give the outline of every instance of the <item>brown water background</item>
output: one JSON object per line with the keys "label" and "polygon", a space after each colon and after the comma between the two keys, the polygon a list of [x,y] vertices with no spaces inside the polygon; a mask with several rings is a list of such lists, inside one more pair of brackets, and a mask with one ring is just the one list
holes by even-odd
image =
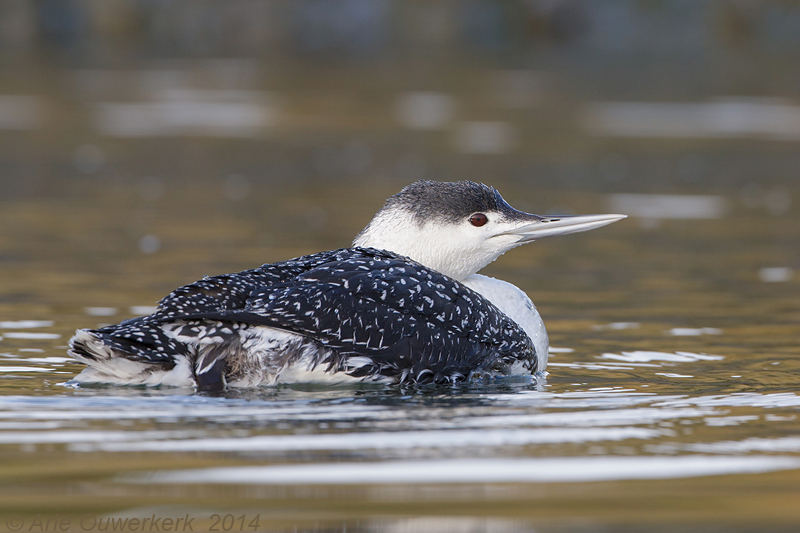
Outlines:
{"label": "brown water background", "polygon": [[[795,531],[800,525],[799,338],[800,334],[799,82],[798,8],[792,2],[766,2],[750,8],[723,2],[607,2],[504,3],[332,2],[333,10],[313,2],[154,3],[74,1],[56,16],[54,2],[10,2],[0,9],[0,22],[20,30],[3,34],[0,78],[0,530],[38,530],[36,519],[71,520],[72,531],[99,530],[107,518],[195,516],[195,531],[211,527],[216,513],[234,531]],[[477,384],[452,389],[279,387],[204,398],[186,390],[63,386],[81,367],[66,359],[65,343],[73,331],[138,315],[175,287],[199,278],[347,245],[387,197],[415,179],[474,179],[495,186],[517,208],[541,214],[614,212],[626,205],[630,219],[590,233],[541,241],[510,252],[484,271],[527,290],[546,322],[554,351],[545,381]],[[215,483],[204,468],[249,466],[258,480],[246,483],[237,470]],[[550,476],[508,482],[506,459]],[[424,476],[448,463],[459,476],[472,472],[475,479],[441,482]],[[157,477],[176,470],[195,470],[194,484]],[[280,469],[258,474],[258,466],[287,467],[296,481],[275,481]],[[314,474],[303,482],[303,464]]]}

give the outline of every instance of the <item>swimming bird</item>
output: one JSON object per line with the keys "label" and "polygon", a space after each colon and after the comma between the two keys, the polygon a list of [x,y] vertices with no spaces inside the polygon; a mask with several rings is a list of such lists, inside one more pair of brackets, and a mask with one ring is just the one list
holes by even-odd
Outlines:
{"label": "swimming bird", "polygon": [[390,197],[353,242],[353,247],[317,253],[232,274],[207,277],[178,289],[161,300],[155,313],[94,330],[79,329],[69,343],[69,355],[88,366],[74,380],[83,383],[190,386],[203,391],[301,381],[367,381],[393,383],[456,383],[481,375],[528,375],[546,370],[549,343],[544,323],[529,297],[514,284],[477,274],[506,251],[544,237],[586,231],[618,221],[626,215],[540,216],[513,209],[493,187],[467,181],[453,182],[418,181]]}

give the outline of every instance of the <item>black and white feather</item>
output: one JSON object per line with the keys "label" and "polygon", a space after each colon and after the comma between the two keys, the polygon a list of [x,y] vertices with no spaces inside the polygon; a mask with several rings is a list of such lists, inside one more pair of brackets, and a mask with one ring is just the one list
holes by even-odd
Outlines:
{"label": "black and white feather", "polygon": [[252,385],[278,382],[284,372],[317,371],[334,376],[389,382],[441,383],[462,381],[477,373],[509,373],[512,368],[530,373],[536,370],[536,354],[531,340],[521,328],[484,297],[451,278],[391,252],[360,247],[319,253],[234,274],[206,278],[178,289],[162,300],[156,313],[96,330],[81,330],[71,342],[70,354],[91,366],[83,381],[115,381],[121,358],[128,361],[128,372],[123,378],[126,383],[198,384],[199,388],[214,389],[226,385]]}

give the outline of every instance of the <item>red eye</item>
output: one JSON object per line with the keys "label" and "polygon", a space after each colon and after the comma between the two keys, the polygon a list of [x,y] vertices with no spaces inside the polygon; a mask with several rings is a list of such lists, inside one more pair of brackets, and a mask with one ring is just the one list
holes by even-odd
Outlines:
{"label": "red eye", "polygon": [[485,214],[481,213],[476,213],[470,216],[469,221],[473,226],[480,227],[484,225],[488,222],[488,218]]}

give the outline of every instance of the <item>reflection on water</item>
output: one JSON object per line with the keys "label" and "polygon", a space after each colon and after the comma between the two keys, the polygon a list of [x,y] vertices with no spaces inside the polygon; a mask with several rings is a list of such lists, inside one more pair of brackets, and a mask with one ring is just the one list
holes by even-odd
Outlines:
{"label": "reflection on water", "polygon": [[793,269],[786,267],[765,267],[759,270],[758,274],[761,281],[768,283],[776,283],[790,281],[794,275]]}
{"label": "reflection on water", "polygon": [[627,457],[525,459],[489,459],[320,464],[262,467],[241,467],[180,471],[148,475],[123,481],[145,483],[309,484],[446,483],[584,482],[633,479],[658,479],[743,473],[757,473],[800,468],[800,458],[755,456],[749,457],[712,457],[691,455],[676,457],[655,457],[651,456]]}
{"label": "reflection on water", "polygon": [[727,99],[713,102],[673,103],[628,102],[596,103],[587,106],[584,119],[586,130],[592,134],[625,137],[698,138],[738,138],[745,137],[766,138],[785,141],[795,141],[800,139],[800,106],[777,99]]}
{"label": "reflection on water", "polygon": [[722,218],[728,210],[728,204],[726,200],[719,196],[644,194],[613,194],[608,197],[609,211],[625,213],[631,216],[649,219],[711,219]]}
{"label": "reflection on water", "polygon": [[118,137],[139,137],[189,135],[231,137],[258,137],[275,122],[277,111],[267,103],[268,95],[243,90],[201,90],[180,88],[157,91],[152,94],[153,102],[98,103],[93,106],[93,123],[100,134]]}

